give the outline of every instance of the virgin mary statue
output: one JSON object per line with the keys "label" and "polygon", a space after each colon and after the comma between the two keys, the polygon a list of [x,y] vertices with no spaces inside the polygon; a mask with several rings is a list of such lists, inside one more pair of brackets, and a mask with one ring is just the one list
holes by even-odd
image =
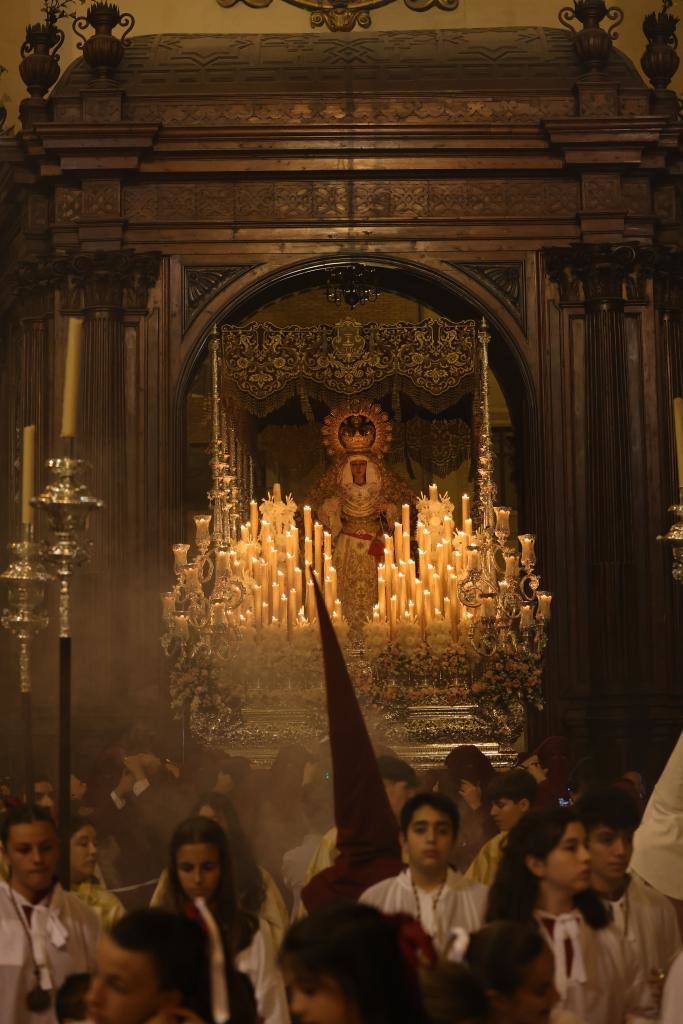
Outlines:
{"label": "virgin mary statue", "polygon": [[400,520],[401,504],[413,500],[410,488],[383,463],[391,444],[392,427],[387,415],[378,405],[360,400],[353,400],[332,410],[322,428],[323,442],[333,461],[314,489],[308,501],[320,521],[333,536],[333,563],[337,572],[339,590],[345,617],[352,630],[359,630],[371,614],[377,599],[377,564],[384,559],[384,534],[393,528],[395,521]]}

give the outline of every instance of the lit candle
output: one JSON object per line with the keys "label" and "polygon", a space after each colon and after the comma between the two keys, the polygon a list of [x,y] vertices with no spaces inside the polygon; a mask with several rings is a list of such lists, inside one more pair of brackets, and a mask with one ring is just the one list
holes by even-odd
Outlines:
{"label": "lit candle", "polygon": [[443,522],[444,524],[444,539],[448,547],[450,547],[452,541],[453,529],[453,520],[450,515],[446,515]]}
{"label": "lit candle", "polygon": [[438,501],[438,486],[435,484],[430,484],[429,489],[429,497],[430,501]]}
{"label": "lit candle", "polygon": [[496,531],[507,536],[509,532],[509,525],[511,509],[507,507],[495,507],[496,523]]}
{"label": "lit candle", "polygon": [[279,621],[280,599],[280,589],[278,581],[274,581],[272,584],[272,591],[271,608],[273,621],[277,623]]}
{"label": "lit candle", "polygon": [[78,399],[79,390],[83,327],[83,318],[70,317],[68,321],[67,348],[65,368],[61,432],[61,438],[74,438],[76,434]]}
{"label": "lit candle", "polygon": [[481,563],[480,554],[477,548],[470,547],[468,550],[468,570],[471,572],[476,572],[480,571]]}
{"label": "lit candle", "polygon": [[[211,521],[211,515],[195,515],[194,519],[196,534],[196,543],[198,547],[203,545],[209,538],[209,525]],[[242,531],[246,528],[242,527]]]}
{"label": "lit candle", "polygon": [[531,534],[525,534],[518,537],[521,547],[521,559],[522,563],[528,562],[533,563],[535,556],[534,546],[535,544],[535,537]]}
{"label": "lit candle", "polygon": [[390,565],[394,560],[394,551],[393,540],[391,536],[387,534],[383,534],[384,545],[385,563]]}
{"label": "lit candle", "polygon": [[505,574],[508,579],[514,578],[518,575],[519,567],[519,563],[518,556],[514,555],[505,556]]}
{"label": "lit candle", "polygon": [[422,580],[416,580],[415,599],[415,611],[418,622],[422,622],[423,608],[423,585]]}
{"label": "lit candle", "polygon": [[333,621],[337,622],[341,622],[342,618],[342,611],[341,600],[336,599],[334,605]]}
{"label": "lit candle", "polygon": [[313,542],[311,536],[306,536],[304,542],[304,559],[305,563],[310,564],[313,562]]}
{"label": "lit candle", "polygon": [[406,608],[406,582],[404,573],[399,571],[397,575],[398,610],[400,615],[402,616]]}
{"label": "lit candle", "polygon": [[187,556],[190,545],[188,544],[174,544],[172,548],[175,560],[175,568],[178,569],[182,568],[187,565]]}
{"label": "lit candle", "polygon": [[432,539],[430,530],[425,529],[423,533],[423,544],[427,563],[431,562],[432,544]]}
{"label": "lit candle", "polygon": [[332,581],[328,572],[326,572],[324,582],[324,595],[325,603],[328,613],[332,613],[333,608],[332,587]]}
{"label": "lit candle", "polygon": [[306,588],[306,594],[307,616],[309,623],[315,623],[316,611],[314,587],[313,580],[308,580]]}
{"label": "lit candle", "polygon": [[189,632],[188,617],[183,614],[176,614],[175,619],[177,636],[182,640],[186,640],[189,639]]}
{"label": "lit candle", "polygon": [[262,587],[258,584],[254,588],[254,614],[256,627],[260,629],[262,625],[263,613]]}
{"label": "lit candle", "polygon": [[288,609],[288,616],[287,620],[288,628],[288,638],[291,638],[292,633],[297,620],[297,596],[296,591],[293,587],[289,592]]}
{"label": "lit candle", "polygon": [[534,624],[533,613],[533,605],[529,603],[522,605],[520,612],[520,629],[532,629]]}
{"label": "lit candle", "polygon": [[22,516],[21,520],[23,525],[34,525],[34,510],[30,503],[31,499],[34,495],[35,473],[35,424],[23,427],[22,446]]}
{"label": "lit candle", "polygon": [[223,604],[220,602],[215,602],[211,604],[210,614],[211,624],[214,626],[219,626],[226,625],[225,609]]}
{"label": "lit candle", "polygon": [[539,591],[537,593],[538,604],[537,617],[543,620],[548,620],[550,617],[550,608],[552,600],[552,596],[549,592]]}
{"label": "lit candle", "polygon": [[197,566],[188,566],[185,572],[185,584],[187,589],[193,591],[199,591],[201,588],[199,578],[199,572]]}
{"label": "lit candle", "polygon": [[489,620],[495,619],[496,615],[496,600],[494,596],[490,595],[483,597],[482,618]]}
{"label": "lit candle", "polygon": [[403,532],[401,523],[395,521],[394,530],[394,548],[397,561],[400,560],[403,549]]}
{"label": "lit candle", "polygon": [[675,436],[675,441],[677,457],[678,483],[679,488],[683,490],[683,397],[676,397],[673,401]]}
{"label": "lit candle", "polygon": [[441,611],[443,599],[441,577],[439,573],[435,572],[432,576],[431,587],[431,591],[433,598],[434,607],[435,611]]}
{"label": "lit candle", "polygon": [[386,604],[386,584],[383,576],[378,576],[378,605],[379,615],[382,621],[386,621],[387,613]]}
{"label": "lit candle", "polygon": [[250,500],[250,523],[251,537],[254,542],[258,542],[258,506],[256,500]]}
{"label": "lit candle", "polygon": [[416,569],[414,560],[410,559],[407,563],[408,577],[408,590],[409,598],[414,601],[415,596],[416,576]]}
{"label": "lit candle", "polygon": [[431,623],[433,616],[432,598],[429,589],[423,591],[423,605],[425,624],[427,626]]}
{"label": "lit candle", "polygon": [[282,500],[281,487],[280,483],[274,483],[273,488],[272,496],[274,502],[281,502]]}
{"label": "lit candle", "polygon": [[175,613],[175,595],[171,592],[167,592],[162,597],[163,615],[165,620],[170,622]]}
{"label": "lit candle", "polygon": [[263,519],[261,523],[261,536],[262,544],[270,545],[272,537],[270,521]]}
{"label": "lit candle", "polygon": [[286,556],[286,569],[287,591],[291,590],[294,586],[294,578],[295,560],[292,553],[288,553]]}
{"label": "lit candle", "polygon": [[402,504],[402,525],[403,533],[410,536],[410,504]]}
{"label": "lit candle", "polygon": [[389,615],[390,637],[393,637],[397,622],[397,595],[393,594],[389,603]]}
{"label": "lit candle", "polygon": [[419,574],[420,578],[424,583],[426,572],[426,555],[424,549],[420,548],[418,551],[418,556]]}
{"label": "lit candle", "polygon": [[[240,537],[241,541],[245,544],[249,542],[250,534],[250,528],[245,524],[240,525]],[[197,520],[197,517],[195,517],[195,524]]]}
{"label": "lit candle", "polygon": [[332,555],[332,537],[330,532],[325,531],[323,535],[323,549],[325,555],[331,557]]}
{"label": "lit candle", "polygon": [[468,518],[470,518],[470,498],[465,492],[462,496],[461,501],[462,517],[463,529],[465,529],[465,524]]}
{"label": "lit candle", "polygon": [[323,527],[318,521],[314,525],[314,544],[315,552],[314,569],[320,575],[322,568],[323,536]]}
{"label": "lit candle", "polygon": [[287,594],[281,592],[280,599],[279,624],[281,628],[286,627],[289,635],[288,601]]}
{"label": "lit candle", "polygon": [[224,550],[219,550],[216,555],[216,577],[220,578],[227,573],[229,566],[229,552]]}
{"label": "lit candle", "polygon": [[332,597],[333,605],[337,600],[337,588],[338,584],[337,579],[337,573],[336,568],[331,564],[329,568],[329,573],[332,589]]}
{"label": "lit candle", "polygon": [[304,531],[305,537],[312,537],[312,511],[310,505],[305,505],[303,509],[304,525]]}
{"label": "lit candle", "polygon": [[403,532],[402,543],[402,557],[403,561],[407,563],[410,559],[410,536],[409,532]]}
{"label": "lit candle", "polygon": [[472,519],[468,517],[464,521],[464,533],[468,544],[470,543],[473,530],[472,523]]}
{"label": "lit candle", "polygon": [[297,565],[294,572],[294,582],[297,600],[297,608],[301,607],[303,596],[303,584],[302,571]]}

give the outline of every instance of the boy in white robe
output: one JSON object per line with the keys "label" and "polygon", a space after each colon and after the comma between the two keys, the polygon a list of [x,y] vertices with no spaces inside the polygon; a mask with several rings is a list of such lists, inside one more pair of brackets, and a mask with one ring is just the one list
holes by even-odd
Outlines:
{"label": "boy in white robe", "polygon": [[10,880],[0,883],[0,1021],[15,1024],[56,1024],[55,1001],[57,991],[68,975],[92,971],[100,927],[98,916],[74,895],[63,890],[54,877],[60,849],[55,825],[46,809],[29,805],[10,810],[4,820],[0,836]]}
{"label": "boy in white robe", "polygon": [[681,944],[675,910],[668,899],[628,872],[633,846],[633,838],[640,817],[637,805],[629,793],[617,786],[589,789],[577,804],[577,812],[586,830],[587,844],[591,859],[591,883],[610,912],[615,927],[631,948],[638,963],[650,980],[656,994],[660,995],[661,979],[680,950]]}
{"label": "boy in white robe", "polygon": [[449,867],[458,832],[459,816],[455,805],[446,795],[435,793],[421,793],[411,798],[404,806],[401,817],[400,842],[409,867],[397,876],[377,883],[363,893],[360,900],[388,914],[403,913],[414,917],[431,937],[438,952],[443,955],[450,945],[456,928],[470,932],[478,929],[483,924],[488,892],[487,887],[467,880]]}

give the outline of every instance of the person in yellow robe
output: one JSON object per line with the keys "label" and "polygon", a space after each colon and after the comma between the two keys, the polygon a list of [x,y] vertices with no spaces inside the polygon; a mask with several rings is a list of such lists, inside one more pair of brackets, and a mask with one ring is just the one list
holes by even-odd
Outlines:
{"label": "person in yellow robe", "polygon": [[125,908],[117,896],[106,888],[99,872],[97,857],[97,835],[95,827],[92,823],[76,817],[72,822],[70,845],[70,863],[71,891],[84,903],[93,909],[99,918],[104,930],[109,930],[125,913]]}
{"label": "person in yellow robe", "polygon": [[508,771],[495,775],[488,785],[486,795],[491,807],[491,815],[500,832],[486,842],[465,872],[464,877],[470,881],[491,886],[495,878],[503,853],[504,846],[509,832],[530,809],[535,799],[537,783],[530,773],[522,768],[514,768]]}

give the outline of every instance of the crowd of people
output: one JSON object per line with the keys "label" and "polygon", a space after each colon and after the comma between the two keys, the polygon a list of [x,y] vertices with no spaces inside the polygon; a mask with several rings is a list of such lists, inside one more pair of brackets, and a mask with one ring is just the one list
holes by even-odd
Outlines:
{"label": "crowd of people", "polygon": [[[555,737],[500,771],[474,745],[454,748],[441,771],[419,775],[395,754],[383,750],[374,761],[396,837],[396,855],[380,846],[359,871],[352,859],[345,867],[350,899],[317,884],[338,864],[347,822],[333,808],[334,751],[285,747],[269,770],[257,771],[241,758],[198,754],[182,767],[128,744],[140,741],[134,734],[95,760],[88,781],[73,773],[70,814],[70,876],[68,888],[56,882],[59,848],[54,790],[48,777],[36,777],[32,801],[25,802],[5,783],[0,828],[0,1021],[24,1024],[88,1020],[94,1024],[225,1024],[287,1024],[532,1024],[614,1024],[642,1020],[679,1021],[683,968],[677,899],[683,895],[683,847],[676,845],[683,812],[683,739],[645,809],[643,780],[633,772],[609,785],[596,782],[585,764],[572,788],[567,742]],[[381,817],[364,807],[364,824]]]}
{"label": "crowd of people", "polygon": [[[571,767],[567,740],[554,736],[501,770],[475,745],[454,747],[441,769],[419,773],[393,751],[373,746],[323,604],[320,610],[330,736],[314,753],[293,744],[281,750],[269,769],[255,769],[246,759],[190,750],[182,766],[164,757],[132,730],[72,774],[70,807],[57,807],[50,777],[36,776],[32,794],[14,792],[8,779],[0,792],[0,1024],[227,1024],[629,1024],[656,1020],[668,1024],[683,1020],[683,734],[650,795],[638,771],[600,781],[589,759]],[[57,879],[66,814],[69,826],[69,878]]]}

